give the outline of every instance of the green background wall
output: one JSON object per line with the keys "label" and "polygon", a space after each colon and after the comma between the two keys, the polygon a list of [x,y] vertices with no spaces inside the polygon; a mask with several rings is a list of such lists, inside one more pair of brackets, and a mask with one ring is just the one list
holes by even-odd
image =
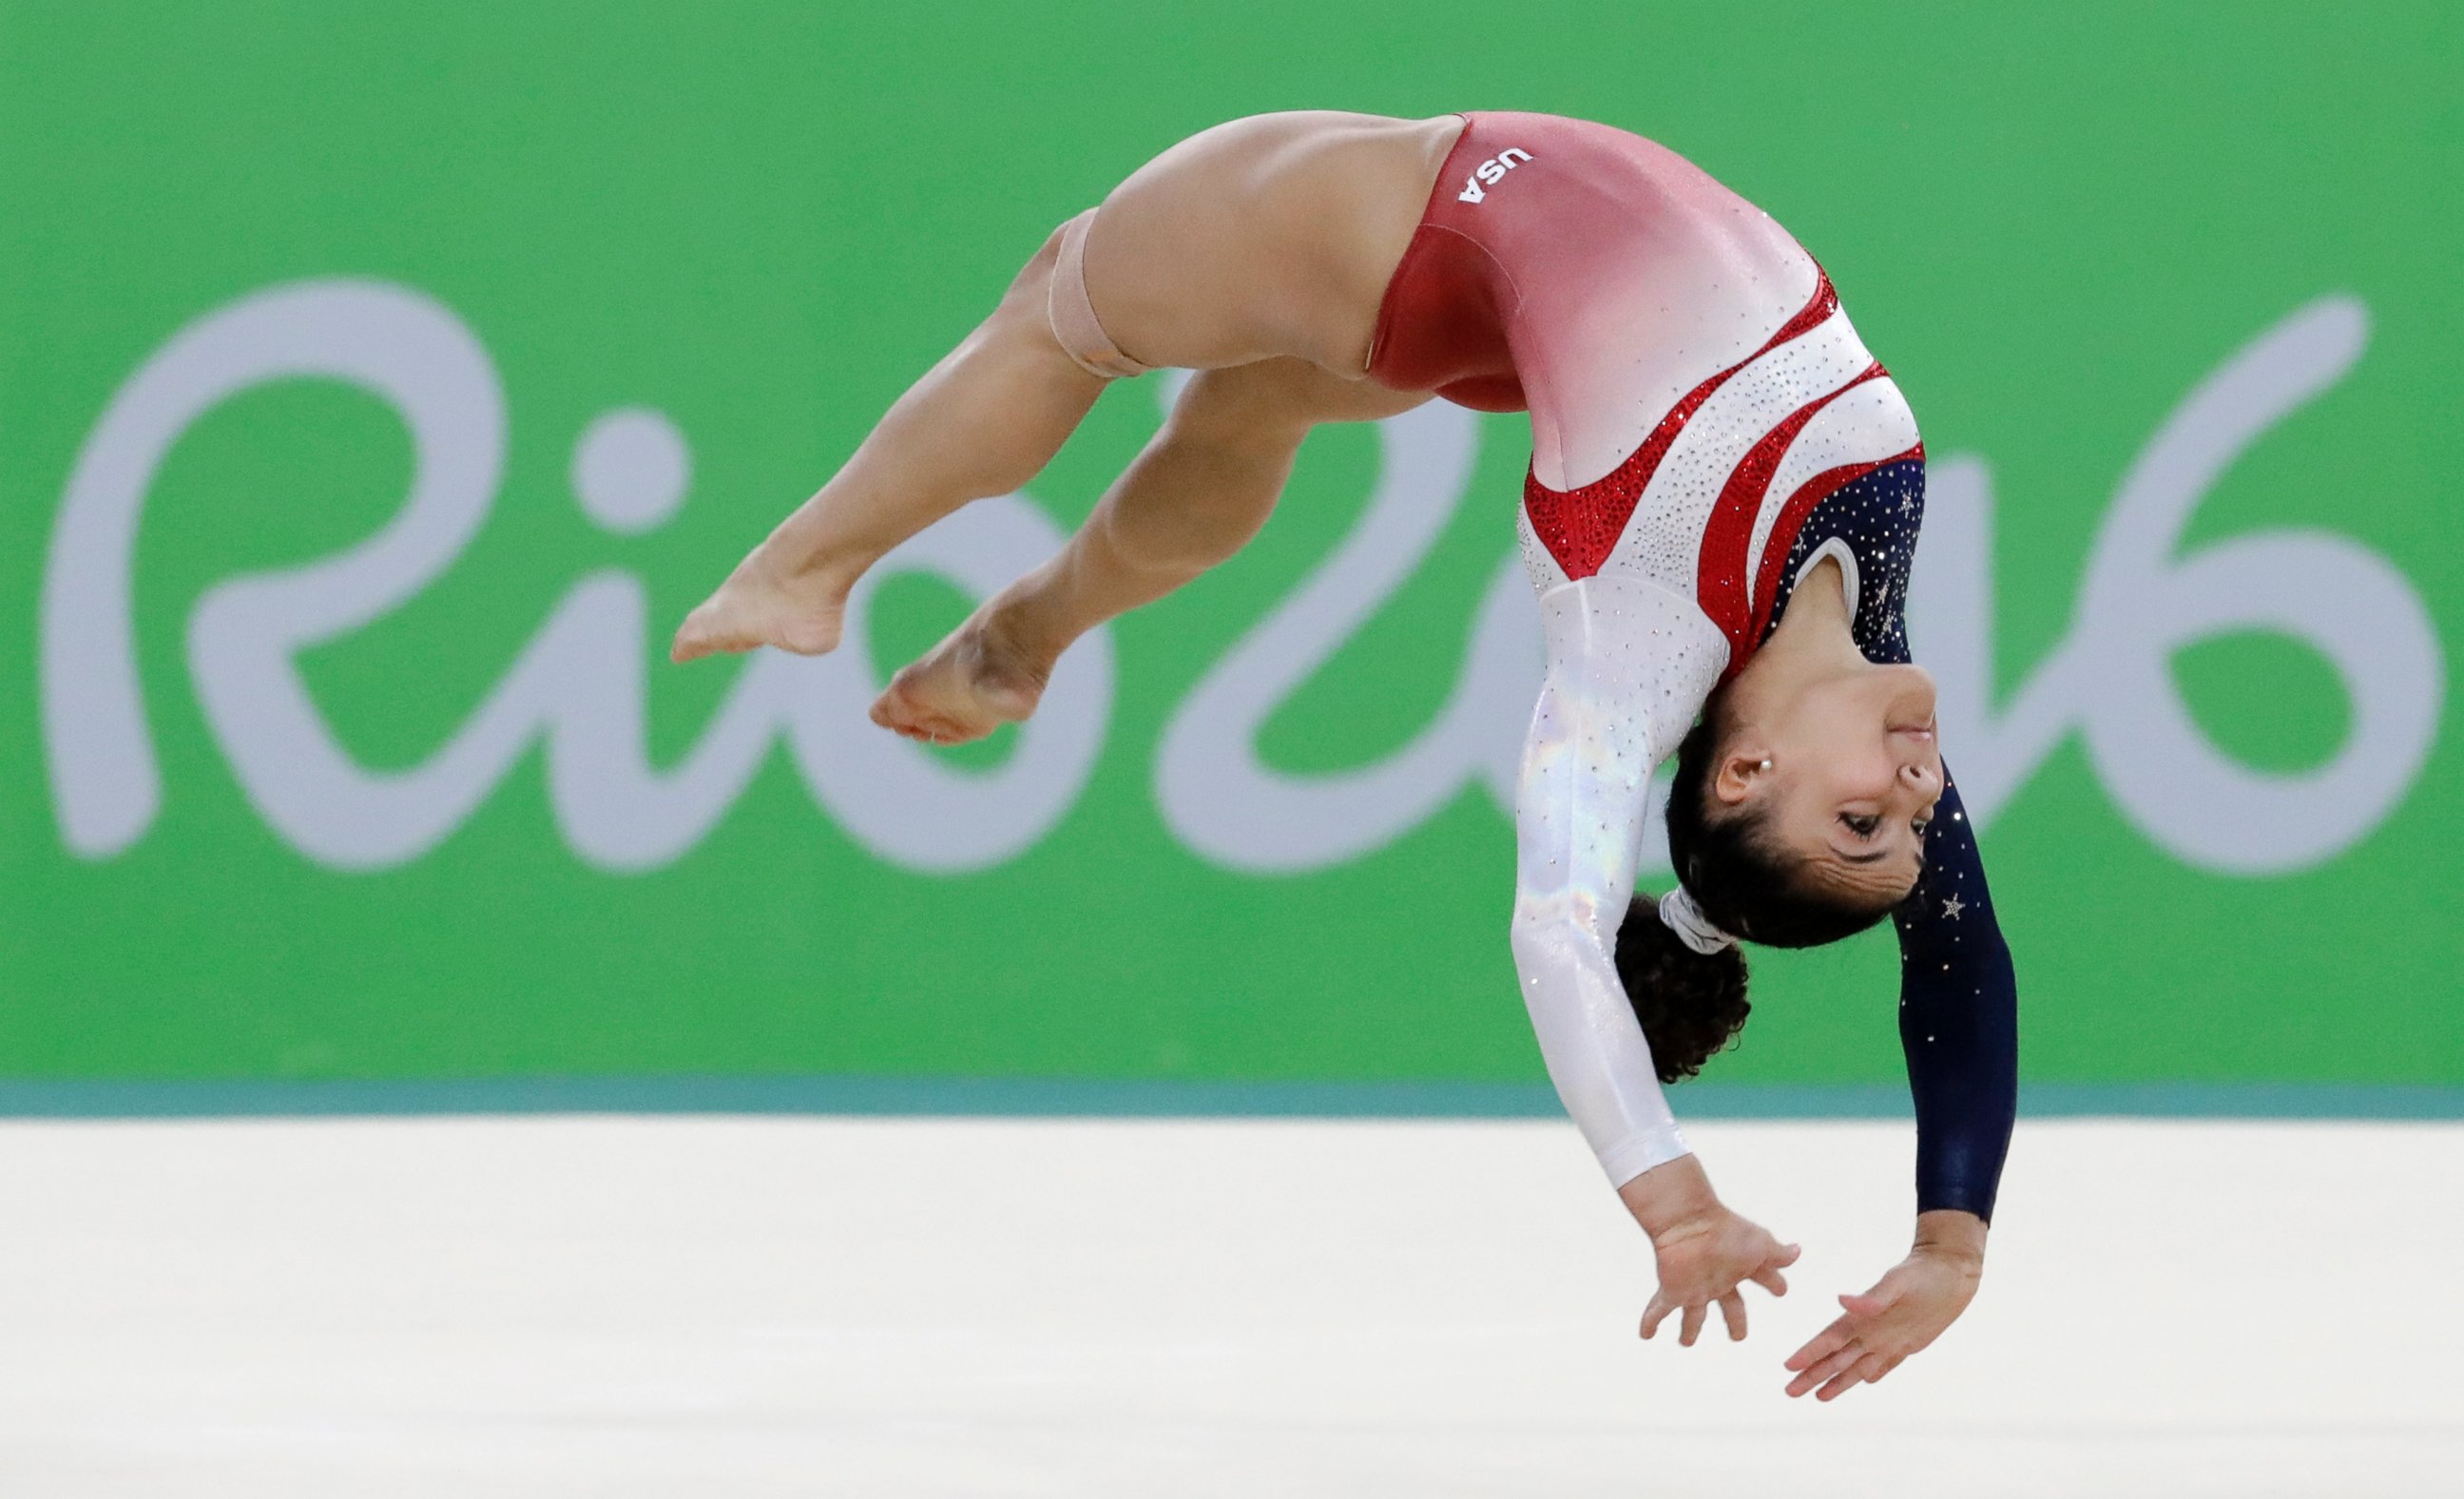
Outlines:
{"label": "green background wall", "polygon": [[[2125,470],[2170,410],[2238,348],[2322,296],[2359,298],[2369,335],[2353,371],[2261,435],[2199,503],[2186,548],[2282,526],[2331,530],[2394,565],[2453,656],[2464,618],[2458,162],[2464,160],[2463,25],[2453,7],[1380,6],[97,6],[0,4],[0,1076],[27,1079],[378,1078],[860,1073],[1129,1079],[1529,1081],[1539,1076],[1504,943],[1512,840],[1496,800],[1471,782],[1379,850],[1297,873],[1243,872],[1196,855],[1157,809],[1162,728],[1205,672],[1311,573],[1361,516],[1378,462],[1371,431],[1321,433],[1266,534],[1221,572],[1114,628],[1115,685],[1092,775],[1047,833],[992,867],[956,874],[899,868],[849,837],[779,750],[681,857],[630,872],[596,868],[559,833],[541,755],[529,752],[431,851],[375,870],[339,871],[304,853],[252,805],[202,708],[184,640],[200,597],[235,575],[297,567],[369,537],[401,505],[412,460],[403,423],[365,389],[285,380],[225,400],[186,429],[149,483],[134,552],[134,639],[163,800],[140,837],[100,858],[71,850],[44,761],[38,602],[68,477],[115,390],[186,325],[265,288],[331,276],[388,282],[433,299],[483,343],[505,391],[505,471],[484,525],[456,562],[403,606],[301,657],[306,683],[347,752],[370,769],[416,767],[452,736],[579,579],[615,569],[648,590],[647,741],[663,763],[695,743],[741,668],[664,666],[664,632],[981,312],[1047,230],[1170,142],[1223,118],[1273,109],[1515,107],[1593,117],[1665,140],[1770,209],[1821,257],[1915,405],[1935,461],[1982,458],[1992,488],[1991,653],[1998,693],[2013,693],[2071,630],[2082,569]],[[2460,708],[2433,685],[2435,741],[2360,837],[2296,869],[2233,872],[2167,849],[2126,817],[2073,731],[2012,789],[1984,844],[2023,981],[2026,1069],[2033,1080],[2464,1084]],[[1259,753],[1291,774],[1375,763],[1417,734],[1447,696],[1479,596],[1507,556],[1526,444],[1517,418],[1485,418],[1469,496],[1409,582],[1265,725]],[[1758,958],[1755,1023],[1715,1076],[1766,1083],[1880,1082],[1897,1075],[1891,940],[1881,935],[1829,952]],[[2299,639],[2244,630],[2173,654],[2172,673],[2214,745],[2252,769],[2294,773],[2333,757],[2352,718],[2337,670]],[[691,487],[674,519],[632,537],[594,526],[574,502],[573,443],[602,411],[660,409],[691,445]],[[1115,388],[1029,495],[1057,524],[1074,524],[1158,420],[1156,380]],[[885,672],[961,617],[964,595],[912,574],[884,584],[871,615],[871,659]],[[1001,742],[949,758],[980,772],[1010,751]]]}

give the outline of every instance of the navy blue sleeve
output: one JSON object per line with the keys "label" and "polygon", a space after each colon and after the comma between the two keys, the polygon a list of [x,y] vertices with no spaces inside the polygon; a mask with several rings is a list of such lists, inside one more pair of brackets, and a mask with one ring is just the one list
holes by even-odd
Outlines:
{"label": "navy blue sleeve", "polygon": [[[1946,788],[1926,835],[1925,869],[1915,889],[1895,915],[1903,959],[1900,1024],[1918,1125],[1917,1199],[1919,1210],[1960,1209],[1990,1220],[2015,1114],[2017,1060],[2015,982],[2011,956],[1998,929],[1973,830],[1946,767]],[[1924,502],[1924,464],[1916,460],[1888,464],[1839,488],[1809,514],[1792,547],[1772,619],[1784,609],[1794,580],[1831,538],[1844,541],[1859,562],[1852,635],[1869,661],[1908,663],[1904,607]]]}
{"label": "navy blue sleeve", "polygon": [[1900,1025],[1917,1121],[1917,1199],[1919,1211],[1961,1208],[1990,1222],[2015,1113],[2017,1079],[2016,986],[2011,955],[1998,928],[1974,834],[1946,766],[1946,787],[1926,835],[1926,864],[1917,886],[1895,915],[1903,963]]}

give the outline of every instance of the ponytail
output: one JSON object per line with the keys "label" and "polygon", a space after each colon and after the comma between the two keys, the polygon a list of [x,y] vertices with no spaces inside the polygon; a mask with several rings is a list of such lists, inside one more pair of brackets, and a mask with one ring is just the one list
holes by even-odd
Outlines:
{"label": "ponytail", "polygon": [[1663,921],[1654,897],[1637,894],[1619,930],[1616,945],[1615,965],[1647,1041],[1659,1080],[1665,1085],[1695,1074],[1708,1058],[1730,1046],[1749,1016],[1747,962],[1740,948],[1728,945],[1706,955],[1686,942]]}

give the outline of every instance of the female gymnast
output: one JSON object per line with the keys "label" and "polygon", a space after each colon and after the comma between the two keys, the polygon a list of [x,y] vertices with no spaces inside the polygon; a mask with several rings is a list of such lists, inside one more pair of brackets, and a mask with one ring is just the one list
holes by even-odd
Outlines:
{"label": "female gymnast", "polygon": [[[1660,1092],[1727,1044],[1748,1014],[1739,938],[1792,948],[1833,941],[1893,915],[1903,954],[1900,1021],[1918,1119],[1917,1222],[1912,1252],[1787,1361],[1790,1394],[1832,1399],[1931,1343],[1973,1297],[2015,1102],[2015,987],[1973,840],[1936,751],[1931,679],[1908,662],[1902,606],[1923,502],[1924,452],[1907,404],[1851,327],[1820,266],[1769,217],[1661,145],[1607,126],[1546,115],[1488,112],[1415,121],[1309,111],[1236,120],[1174,145],[1046,239],[989,318],[901,397],[833,478],[781,524],[681,626],[674,659],[760,647],[828,651],[854,580],[895,544],[969,500],[1014,491],[1039,473],[1111,380],[1167,365],[1197,370],[1166,423],[1058,555],[993,598],[881,694],[873,720],[908,737],[956,743],[1029,716],[1061,651],[1091,627],[1170,592],[1236,552],[1264,523],[1312,425],[1390,417],[1435,396],[1485,411],[1529,410],[1534,447],[1518,530],[1546,622],[1547,668],[1517,793],[1518,887],[1510,942],[1548,1071],[1656,1255],[1659,1286],[1640,1321],[1646,1338],[1673,1312],[1689,1346],[1716,1303],[1733,1339],[1746,1335],[1745,1281],[1780,1295],[1797,1250],[1722,1204]],[[1678,764],[1666,819],[1677,885],[1653,904],[1633,891],[1651,773],[1673,751]]]}

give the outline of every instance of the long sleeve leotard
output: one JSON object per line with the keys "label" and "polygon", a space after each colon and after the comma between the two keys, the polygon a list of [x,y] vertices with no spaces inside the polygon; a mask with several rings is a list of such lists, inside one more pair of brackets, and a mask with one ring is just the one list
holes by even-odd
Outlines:
{"label": "long sleeve leotard", "polygon": [[[1904,399],[1855,333],[1818,265],[1771,219],[1664,147],[1610,127],[1533,114],[1474,114],[1441,167],[1424,218],[1389,286],[1371,351],[1371,377],[1486,410],[1529,410],[1534,451],[1519,528],[1547,628],[1548,672],[1529,735],[1517,800],[1518,881],[1511,937],[1525,1000],[1552,1082],[1611,1179],[1620,1184],[1687,1150],[1612,960],[1641,855],[1653,766],[1672,752],[1715,686],[1759,647],[1815,553],[1832,550],[1850,580],[1858,643],[1873,660],[1905,660],[1902,602],[1923,500],[1923,449]],[[1970,829],[1954,793],[1947,793],[1926,841],[1927,869],[1897,921],[1904,959],[1901,1020],[1919,1128],[1919,1206],[1991,1213],[2015,1099],[2015,991]]]}

